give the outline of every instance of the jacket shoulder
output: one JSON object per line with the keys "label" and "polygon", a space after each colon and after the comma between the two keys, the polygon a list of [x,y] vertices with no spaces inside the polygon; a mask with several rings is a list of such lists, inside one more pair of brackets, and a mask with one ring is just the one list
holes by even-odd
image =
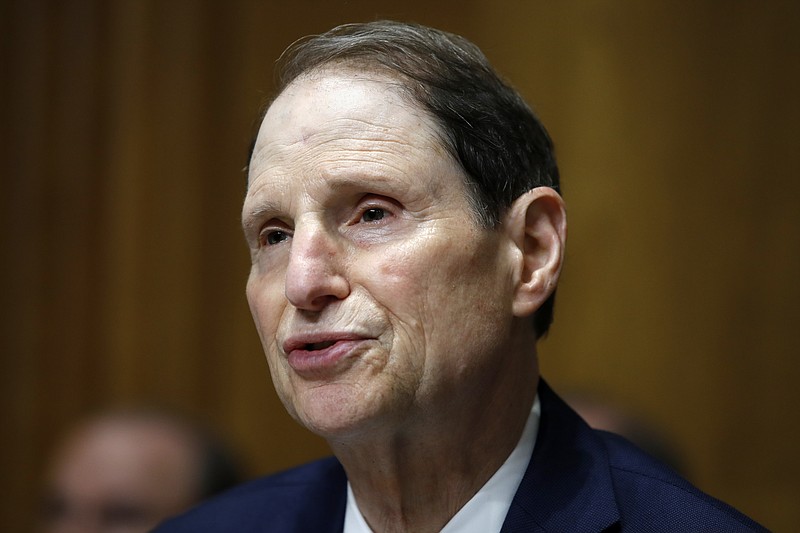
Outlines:
{"label": "jacket shoulder", "polygon": [[[343,523],[346,500],[346,476],[339,462],[333,458],[327,458],[243,484],[200,504],[182,515],[164,522],[153,533],[216,533],[234,531],[243,533],[258,532],[306,531],[324,531],[330,524]],[[314,513],[309,513],[309,502],[313,502]]]}
{"label": "jacket shoulder", "polygon": [[754,521],[727,504],[703,492],[662,463],[646,454],[620,436],[605,431],[596,431],[597,435],[602,439],[608,452],[609,464],[623,530],[628,531],[717,531],[735,532],[768,531]]}

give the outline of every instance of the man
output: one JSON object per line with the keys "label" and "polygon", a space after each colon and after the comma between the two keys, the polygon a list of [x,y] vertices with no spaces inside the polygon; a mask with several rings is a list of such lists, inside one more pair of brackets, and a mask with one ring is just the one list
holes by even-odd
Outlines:
{"label": "man", "polygon": [[166,518],[187,509],[197,502],[232,486],[241,479],[231,454],[209,434],[185,421],[164,413],[147,411],[114,411],[92,419],[78,426],[61,445],[55,456],[47,484],[43,512],[43,531],[50,533],[145,533]]}
{"label": "man", "polygon": [[278,95],[266,110],[251,158],[242,220],[253,263],[246,292],[277,390],[288,411],[303,425],[326,438],[336,456],[256,482],[164,526],[160,531],[458,532],[527,531],[742,531],[759,529],[752,521],[694,488],[620,438],[590,430],[538,377],[536,345],[552,321],[553,299],[564,255],[566,220],[550,138],[523,100],[495,74],[478,48],[462,38],[424,27],[391,22],[346,25],[295,45],[284,54]]}

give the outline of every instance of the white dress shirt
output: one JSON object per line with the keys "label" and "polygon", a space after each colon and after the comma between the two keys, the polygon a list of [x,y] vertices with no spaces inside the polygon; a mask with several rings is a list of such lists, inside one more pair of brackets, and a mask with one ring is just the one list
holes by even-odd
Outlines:
{"label": "white dress shirt", "polygon": [[[526,470],[533,451],[537,435],[540,415],[540,404],[537,396],[518,444],[503,464],[483,486],[451,519],[442,529],[440,533],[499,533],[512,501]],[[348,480],[347,489],[347,502],[344,526],[344,533],[373,533],[359,509],[350,484]]]}

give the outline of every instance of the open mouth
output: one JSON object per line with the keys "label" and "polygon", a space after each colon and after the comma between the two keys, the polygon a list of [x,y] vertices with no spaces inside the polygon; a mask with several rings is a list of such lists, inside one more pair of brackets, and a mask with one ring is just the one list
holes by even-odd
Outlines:
{"label": "open mouth", "polygon": [[322,341],[324,342],[309,343],[305,345],[304,349],[308,351],[312,351],[321,350],[329,347],[334,345],[336,341]]}

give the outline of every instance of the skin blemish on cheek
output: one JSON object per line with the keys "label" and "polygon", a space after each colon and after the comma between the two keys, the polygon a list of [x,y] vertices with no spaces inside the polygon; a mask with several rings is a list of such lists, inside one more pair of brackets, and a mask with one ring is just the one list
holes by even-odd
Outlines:
{"label": "skin blemish on cheek", "polygon": [[379,274],[386,277],[388,279],[403,279],[409,269],[404,265],[399,263],[393,262],[383,263],[379,268]]}

